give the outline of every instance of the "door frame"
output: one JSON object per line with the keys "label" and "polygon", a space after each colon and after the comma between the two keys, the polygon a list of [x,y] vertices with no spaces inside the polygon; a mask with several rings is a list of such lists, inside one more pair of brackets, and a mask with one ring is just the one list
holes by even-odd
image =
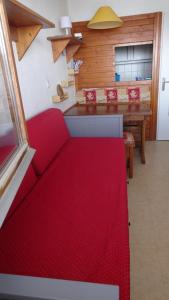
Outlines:
{"label": "door frame", "polygon": [[154,32],[153,49],[153,53],[152,72],[152,79],[151,98],[151,107],[152,111],[150,137],[151,140],[156,140],[157,130],[157,117],[158,111],[159,91],[160,69],[161,53],[161,43],[162,23],[162,12],[159,12],[155,14],[154,21]]}

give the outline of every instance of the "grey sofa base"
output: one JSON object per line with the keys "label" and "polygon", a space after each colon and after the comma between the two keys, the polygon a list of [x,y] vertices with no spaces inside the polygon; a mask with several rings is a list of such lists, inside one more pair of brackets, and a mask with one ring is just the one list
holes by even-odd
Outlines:
{"label": "grey sofa base", "polygon": [[71,136],[74,137],[123,137],[123,115],[99,115],[95,116],[93,115],[89,116],[85,115],[86,116],[80,115],[82,116],[64,116],[65,121],[67,125]]}
{"label": "grey sofa base", "polygon": [[114,285],[96,284],[77,281],[72,281],[53,279],[41,278],[37,277],[25,276],[20,276],[0,274],[0,299],[6,300],[13,299],[28,299],[32,300],[36,299],[49,300],[101,300],[119,300],[119,287]]}

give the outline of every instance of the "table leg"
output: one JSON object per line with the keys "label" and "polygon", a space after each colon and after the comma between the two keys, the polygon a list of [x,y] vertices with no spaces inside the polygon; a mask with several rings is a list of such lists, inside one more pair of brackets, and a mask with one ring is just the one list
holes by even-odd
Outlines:
{"label": "table leg", "polygon": [[141,161],[144,165],[146,163],[145,156],[145,137],[146,125],[146,121],[145,118],[142,122],[141,127],[141,147],[140,152],[141,150]]}
{"label": "table leg", "polygon": [[133,166],[134,152],[134,147],[133,146],[129,146],[129,178],[133,178]]}

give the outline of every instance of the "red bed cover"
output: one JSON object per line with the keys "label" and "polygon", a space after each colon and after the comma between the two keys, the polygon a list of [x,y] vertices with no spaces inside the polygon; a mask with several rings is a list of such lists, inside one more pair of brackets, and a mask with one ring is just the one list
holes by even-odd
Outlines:
{"label": "red bed cover", "polygon": [[72,138],[64,146],[62,150],[35,186],[33,190],[16,211],[5,223],[0,232],[0,273],[4,273],[35,276],[111,284],[120,285],[120,300],[129,300],[129,248],[127,203],[125,158],[123,141],[119,139],[105,138],[103,144],[103,139],[95,138]]}

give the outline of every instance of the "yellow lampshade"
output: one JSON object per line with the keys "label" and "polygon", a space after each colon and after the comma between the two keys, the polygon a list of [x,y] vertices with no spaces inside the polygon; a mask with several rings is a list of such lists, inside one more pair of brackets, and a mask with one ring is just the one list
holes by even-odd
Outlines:
{"label": "yellow lampshade", "polygon": [[104,6],[99,8],[94,16],[88,24],[87,27],[93,29],[105,29],[114,28],[122,26],[123,22],[116,14],[111,7],[107,6]]}

